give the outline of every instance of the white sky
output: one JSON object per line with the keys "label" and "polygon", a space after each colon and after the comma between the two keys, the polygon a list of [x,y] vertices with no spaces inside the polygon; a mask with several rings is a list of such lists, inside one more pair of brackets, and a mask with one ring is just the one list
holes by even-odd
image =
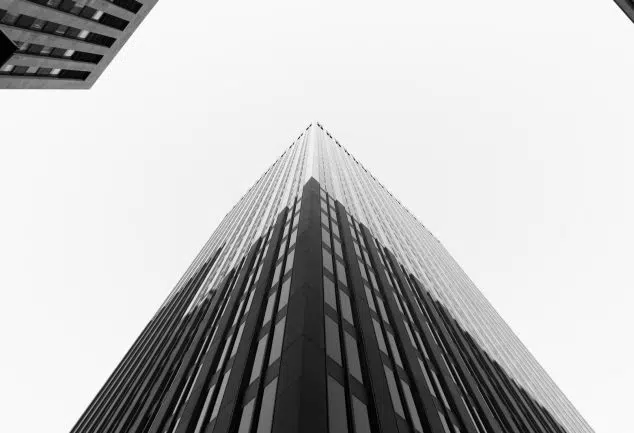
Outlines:
{"label": "white sky", "polygon": [[634,386],[632,337],[634,216],[633,187],[634,26],[611,1],[534,0],[343,2],[253,1],[236,3],[162,0],[91,91],[3,91],[0,97],[0,272],[3,298],[0,304],[0,402],[3,432],[68,432],[227,211],[311,120],[319,120],[441,240],[597,432],[631,432],[631,390]]}

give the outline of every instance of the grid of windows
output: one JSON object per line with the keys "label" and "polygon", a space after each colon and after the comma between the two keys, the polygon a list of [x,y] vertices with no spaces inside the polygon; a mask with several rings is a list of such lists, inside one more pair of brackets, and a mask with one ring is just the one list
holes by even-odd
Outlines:
{"label": "grid of windows", "polygon": [[106,47],[111,47],[116,40],[115,38],[87,30],[60,24],[24,14],[17,15],[9,13],[6,9],[0,9],[0,24],[17,27],[31,31],[52,34],[58,36],[82,41]]}
{"label": "grid of windows", "polygon": [[434,298],[442,302],[461,325],[513,379],[556,416],[561,423],[571,430],[588,433],[592,430],[480,292],[475,285],[435,237],[364,167],[336,140],[318,123],[312,130],[313,177],[345,206],[349,212],[370,229],[381,244],[390,249],[398,260],[426,287]]}
{"label": "grid of windows", "polygon": [[356,324],[353,313],[351,299],[351,292],[344,262],[338,218],[333,199],[321,188],[320,195],[321,247],[322,251],[324,303],[324,317],[326,341],[328,385],[328,422],[331,433],[336,432],[346,433],[356,431],[369,425],[367,406],[368,395],[364,382],[364,375],[359,353]]}
{"label": "grid of windows", "polygon": [[7,55],[0,60],[0,88],[90,88],[127,38],[156,4],[157,0],[105,0],[94,1],[72,0],[15,0],[0,9],[0,36],[6,43],[10,41],[18,48],[8,47]]}
{"label": "grid of windows", "polygon": [[43,57],[48,57],[62,59],[66,59],[78,62],[83,62],[97,64],[103,57],[103,55],[96,54],[70,49],[59,48],[21,41],[14,41],[19,53]]}
{"label": "grid of windows", "polygon": [[124,30],[129,23],[128,21],[85,4],[85,2],[76,2],[72,0],[25,0],[27,1],[55,9],[103,24],[121,31]]}
{"label": "grid of windows", "polygon": [[27,76],[38,76],[55,77],[63,79],[84,80],[88,77],[89,73],[90,72],[67,69],[54,68],[31,66],[20,66],[9,64],[5,64],[0,70],[0,75]]}

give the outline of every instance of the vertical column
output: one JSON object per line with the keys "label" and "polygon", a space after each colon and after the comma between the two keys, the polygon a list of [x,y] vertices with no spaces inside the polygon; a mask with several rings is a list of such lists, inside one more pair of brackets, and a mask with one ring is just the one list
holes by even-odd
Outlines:
{"label": "vertical column", "polygon": [[327,431],[327,400],[323,301],[321,264],[319,202],[319,184],[313,178],[304,185],[295,254],[293,276],[288,304],[287,317],[274,413],[272,433],[323,433]]}

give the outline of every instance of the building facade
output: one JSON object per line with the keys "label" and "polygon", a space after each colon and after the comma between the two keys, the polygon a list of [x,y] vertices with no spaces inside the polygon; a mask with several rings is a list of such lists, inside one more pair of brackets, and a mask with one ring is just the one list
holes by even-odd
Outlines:
{"label": "building facade", "polygon": [[356,433],[458,433],[593,432],[587,424],[438,241],[384,187],[319,124],[309,126],[230,211],[71,432],[234,433],[305,432]]}
{"label": "building facade", "polygon": [[70,88],[83,89],[90,88],[156,3],[158,0],[0,0],[0,88]]}

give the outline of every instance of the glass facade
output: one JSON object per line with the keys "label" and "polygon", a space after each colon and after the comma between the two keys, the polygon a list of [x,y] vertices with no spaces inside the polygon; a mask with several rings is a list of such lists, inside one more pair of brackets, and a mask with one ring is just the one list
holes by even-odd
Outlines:
{"label": "glass facade", "polygon": [[300,432],[414,432],[425,433],[588,432],[592,431],[433,236],[319,125],[310,125],[230,211],[71,432],[239,433]]}

